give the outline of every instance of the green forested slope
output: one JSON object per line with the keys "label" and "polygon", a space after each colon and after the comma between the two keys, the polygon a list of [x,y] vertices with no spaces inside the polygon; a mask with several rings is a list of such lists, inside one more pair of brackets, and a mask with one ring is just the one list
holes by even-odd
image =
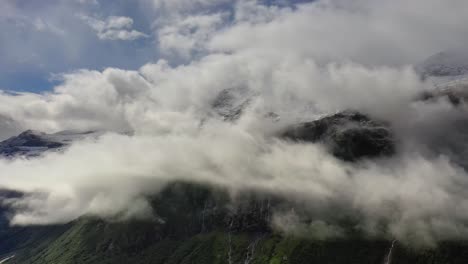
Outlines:
{"label": "green forested slope", "polygon": [[[337,263],[375,264],[385,263],[392,241],[366,239],[359,236],[332,240],[322,241],[283,235],[276,233],[269,228],[268,221],[271,213],[269,208],[271,200],[247,194],[246,202],[235,208],[231,207],[226,193],[198,185],[178,183],[171,185],[160,194],[152,199],[157,218],[150,220],[115,222],[86,217],[65,225],[45,227],[2,228],[0,250],[3,257],[16,255],[6,263],[158,263],[172,264],[185,263],[252,263],[267,263],[271,264],[292,263],[298,264],[307,263]],[[468,263],[468,245],[463,242],[444,243],[435,249],[411,250],[397,243],[393,251],[391,263],[409,264],[426,263]]]}

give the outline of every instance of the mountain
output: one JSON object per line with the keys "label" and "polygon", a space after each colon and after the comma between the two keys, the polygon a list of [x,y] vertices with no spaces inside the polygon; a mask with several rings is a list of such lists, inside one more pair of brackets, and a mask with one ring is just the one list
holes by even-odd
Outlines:
{"label": "mountain", "polygon": [[[251,190],[245,190],[233,200],[228,191],[220,187],[182,182],[171,182],[160,193],[148,197],[157,216],[147,220],[130,220],[123,222],[115,222],[89,217],[84,217],[62,225],[17,227],[8,225],[9,208],[4,203],[0,208],[0,262],[9,263],[157,263],[163,264],[190,263],[208,264],[215,263],[248,263],[255,264],[347,263],[372,264],[385,262],[391,252],[392,263],[465,263],[468,258],[468,244],[464,242],[446,243],[437,248],[421,251],[413,250],[393,241],[369,237],[355,229],[353,219],[337,218],[338,222],[348,223],[343,236],[325,240],[312,237],[281,233],[271,228],[273,212],[302,212],[301,204],[275,193],[261,193]],[[345,160],[352,161],[362,158],[373,158],[392,154],[394,150],[391,130],[385,123],[358,112],[347,111],[288,127],[277,136],[283,139],[298,142],[317,142],[326,144],[334,155]],[[27,131],[0,143],[3,156],[21,155],[32,158],[46,151],[59,151],[75,140],[96,135],[92,133],[63,132],[54,134],[47,134],[34,131]],[[0,194],[0,201],[25,195],[14,191],[2,190]],[[315,219],[309,219],[309,224]]]}
{"label": "mountain", "polygon": [[447,98],[452,104],[457,105],[464,101],[468,101],[468,50],[464,49],[456,49],[454,50],[447,50],[433,55],[415,66],[416,71],[420,75],[422,79],[426,80],[435,85],[435,89],[422,93],[416,100],[433,100],[441,98]]}
{"label": "mountain", "polygon": [[[359,230],[357,220],[350,217],[337,215],[333,221],[343,226],[342,235],[324,239],[313,233],[309,234],[294,233],[288,234],[273,229],[271,224],[275,213],[295,212],[308,226],[316,220],[305,214],[301,203],[279,194],[245,190],[233,199],[229,191],[218,186],[175,181],[170,183],[158,193],[147,197],[156,213],[154,218],[143,220],[111,221],[85,216],[66,224],[45,226],[9,226],[10,209],[7,203],[0,203],[0,263],[101,263],[210,264],[300,264],[313,263],[336,264],[344,263],[371,264],[468,263],[468,241],[446,241],[435,248],[415,249],[396,241],[368,236]],[[347,110],[285,127],[275,135],[278,139],[301,144],[322,144],[330,153],[347,162],[391,156],[397,151],[392,129],[385,121],[377,120],[365,113]],[[49,151],[61,151],[72,143],[86,138],[98,137],[101,133],[68,131],[50,134],[29,130],[0,143],[0,156],[9,159],[20,156],[33,159]],[[452,64],[451,59],[443,59],[446,54],[438,54],[423,64],[421,73],[424,78],[444,78],[444,87],[423,95],[416,100],[431,100],[447,96],[453,104],[461,104],[467,98],[464,83],[454,82],[454,78],[463,79],[465,68],[464,63]],[[214,113],[226,121],[233,122],[241,116],[255,95],[244,88],[222,90],[214,99],[211,106]],[[0,190],[0,202],[20,197],[26,194],[9,190]]]}
{"label": "mountain", "polygon": [[231,88],[222,90],[214,99],[211,105],[214,112],[225,120],[228,121],[234,121],[239,119],[245,109],[249,104],[255,95],[255,93],[246,88]]}
{"label": "mountain", "polygon": [[422,78],[431,81],[436,87],[443,88],[449,86],[468,85],[468,49],[452,49],[450,50],[443,51],[429,57],[415,66],[416,70]]}
{"label": "mountain", "polygon": [[422,251],[411,250],[398,243],[392,248],[393,242],[357,236],[327,240],[318,240],[300,236],[286,235],[272,231],[266,224],[274,207],[279,208],[285,205],[271,197],[247,193],[231,208],[227,192],[213,187],[179,182],[169,185],[159,194],[152,198],[152,203],[158,214],[158,219],[145,221],[109,222],[95,218],[85,217],[65,225],[21,228],[2,241],[9,242],[16,237],[14,248],[5,243],[1,244],[1,252],[5,258],[15,256],[6,263],[167,263],[267,263],[271,264],[292,263],[296,264],[317,263],[352,263],[367,264],[384,263],[391,248],[392,252],[392,263],[408,264],[429,263],[467,263],[468,244],[462,242],[442,244],[438,249],[429,249]]}
{"label": "mountain", "polygon": [[63,131],[52,134],[47,134],[39,131],[27,130],[16,136],[10,138],[1,142],[0,143],[0,156],[7,157],[23,156],[28,157],[34,157],[48,151],[59,151],[75,141],[91,137],[96,137],[101,134],[100,132],[90,131],[85,132],[69,131]]}
{"label": "mountain", "polygon": [[468,50],[464,49],[453,49],[440,52],[431,56],[418,65],[417,67],[420,73],[424,76],[435,76],[440,77],[455,76],[459,76],[468,74]]}
{"label": "mountain", "polygon": [[344,160],[351,161],[367,157],[376,157],[394,154],[395,148],[392,133],[388,125],[384,122],[374,120],[365,115],[355,111],[344,111],[339,113],[321,118],[321,119],[308,122],[304,122],[287,128],[282,132],[281,137],[298,142],[311,142],[313,143],[320,142],[326,146],[335,156]]}

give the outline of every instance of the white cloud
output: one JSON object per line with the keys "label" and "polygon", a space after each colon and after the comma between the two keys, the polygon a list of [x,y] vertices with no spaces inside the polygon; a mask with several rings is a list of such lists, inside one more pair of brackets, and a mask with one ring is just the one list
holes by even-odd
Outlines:
{"label": "white cloud", "polygon": [[287,7],[282,8],[276,5],[268,6],[260,4],[258,1],[237,1],[234,7],[234,18],[236,22],[241,23],[249,23],[253,24],[270,22],[276,19],[284,13],[288,13],[291,12],[291,8]]}
{"label": "white cloud", "polygon": [[[136,71],[108,68],[102,71],[83,70],[62,75],[64,81],[49,93],[0,94],[0,115],[7,125],[0,127],[0,138],[24,128],[53,132],[68,129],[96,129],[117,132],[134,132],[133,136],[108,133],[97,141],[79,142],[63,153],[54,153],[38,159],[0,160],[0,185],[24,191],[44,190],[49,196],[30,197],[16,202],[30,210],[16,212],[14,221],[19,224],[65,222],[87,213],[107,217],[128,209],[130,204],[137,203],[140,215],[148,206],[141,198],[144,194],[156,192],[169,180],[181,180],[214,183],[236,190],[252,188],[273,192],[314,205],[318,201],[326,207],[332,204],[358,217],[360,226],[367,232],[408,241],[415,237],[427,243],[450,238],[467,238],[468,198],[464,190],[468,185],[463,159],[466,148],[459,122],[466,121],[467,108],[463,105],[457,108],[442,100],[434,103],[414,103],[414,95],[432,87],[420,79],[410,66],[401,66],[449,47],[466,43],[467,1],[418,0],[410,3],[400,0],[391,2],[363,0],[358,1],[330,0],[301,5],[296,8],[267,7],[256,2],[236,1],[231,21],[224,11],[212,10],[220,1],[152,1],[157,8],[174,11],[154,24],[161,50],[186,58],[186,64],[176,66],[165,60],[146,64]],[[278,141],[270,136],[285,125],[350,108],[359,110],[389,121],[397,139],[399,153],[392,158],[351,164],[340,161],[327,154],[319,144],[292,144]],[[232,88],[250,89],[256,95],[242,117],[235,123],[221,122],[213,113],[211,104],[220,91]],[[132,39],[133,19],[125,17],[110,17],[104,20],[81,16],[103,39]],[[340,228],[326,224],[329,216],[311,208],[318,221],[302,228],[324,231],[323,237],[340,235]],[[263,117],[266,112],[278,113],[280,122],[272,122]],[[382,230],[376,227],[382,222],[387,224]],[[197,60],[189,60],[198,52]],[[207,7],[205,14],[198,7]],[[287,217],[276,220],[292,220]]]}
{"label": "white cloud", "polygon": [[[18,122],[21,126],[50,132],[67,129],[103,129],[113,131],[135,131],[135,136],[108,134],[97,141],[79,142],[64,153],[54,153],[38,159],[26,160],[0,161],[1,175],[15,175],[15,177],[1,177],[0,185],[23,191],[42,190],[49,194],[15,201],[16,205],[30,210],[18,211],[13,221],[19,224],[65,222],[84,214],[94,214],[107,218],[130,208],[129,204],[137,203],[142,206],[135,213],[139,216],[149,211],[141,195],[156,192],[172,179],[220,184],[235,191],[250,188],[270,191],[312,203],[316,200],[337,204],[359,215],[364,231],[375,232],[373,226],[381,220],[388,221],[390,226],[378,235],[390,235],[405,241],[416,235],[411,231],[417,226],[425,228],[416,237],[424,236],[426,244],[444,238],[455,238],[467,233],[462,223],[468,216],[448,209],[451,203],[464,207],[467,202],[463,192],[453,191],[458,186],[465,186],[465,172],[445,156],[438,157],[426,156],[419,147],[392,159],[355,165],[343,163],[324,152],[321,146],[305,144],[298,145],[275,141],[269,136],[284,125],[299,119],[312,119],[321,114],[344,108],[362,109],[391,121],[395,126],[398,139],[408,145],[419,138],[406,137],[405,123],[441,126],[439,118],[443,112],[435,107],[430,116],[417,116],[420,106],[410,104],[411,98],[426,87],[410,69],[368,68],[354,64],[319,66],[307,59],[285,57],[281,54],[238,54],[234,55],[213,55],[187,65],[172,67],[163,61],[146,65],[138,71],[107,69],[102,72],[82,71],[65,75],[63,84],[57,87],[53,93],[41,94],[0,95],[0,114]],[[210,104],[221,90],[234,87],[247,87],[256,91],[258,97],[240,120],[233,124],[221,122],[211,114]],[[325,228],[323,237],[340,235],[319,221],[328,222],[324,214],[315,224],[306,228]],[[271,110],[281,115],[281,122],[273,123],[264,119],[262,113]],[[310,103],[316,106],[308,112],[298,111]],[[425,144],[434,140],[430,137],[421,142]],[[453,132],[449,123],[443,125]],[[427,122],[413,122],[422,118]]]}
{"label": "white cloud", "polygon": [[[351,213],[359,219],[362,229],[373,234],[394,237],[405,243],[416,238],[421,243],[432,243],[437,240],[466,237],[468,230],[463,223],[468,217],[467,211],[468,199],[464,190],[468,185],[466,172],[444,156],[431,158],[417,153],[406,153],[391,159],[354,165],[337,160],[325,152],[320,145],[292,144],[276,141],[248,129],[243,123],[231,124],[210,120],[201,128],[196,124],[185,124],[185,128],[174,132],[152,130],[145,135],[130,136],[109,134],[96,141],[80,142],[62,154],[54,153],[39,159],[7,161],[0,161],[0,168],[3,175],[15,175],[15,177],[2,177],[0,182],[3,186],[24,191],[43,190],[51,195],[30,197],[15,202],[23,208],[12,220],[18,224],[65,222],[87,213],[109,218],[140,203],[141,209],[137,215],[145,214],[147,207],[141,197],[146,194],[157,192],[169,181],[180,180],[214,184],[224,186],[235,192],[247,189],[269,191],[314,205],[304,209],[321,212],[322,207],[337,206],[344,213]],[[316,215],[318,222],[307,228],[324,230],[320,238],[340,236],[339,227],[327,227],[328,215]],[[174,113],[159,113],[169,125],[187,121],[197,116],[192,114],[185,121],[172,117]],[[383,222],[389,224],[377,230],[376,225]],[[154,123],[164,121],[159,117]]]}
{"label": "white cloud", "polygon": [[214,13],[216,14],[204,15],[194,15],[173,20],[169,24],[158,28],[158,37],[159,47],[162,52],[167,55],[172,55],[179,56],[185,59],[190,59],[192,54],[195,52],[205,52],[204,48],[206,43],[218,29],[222,26],[227,15],[226,13]]}
{"label": "white cloud", "polygon": [[78,3],[86,5],[93,5],[98,6],[99,4],[98,0],[76,0]]}
{"label": "white cloud", "polygon": [[137,30],[132,29],[133,23],[133,19],[129,17],[119,16],[111,16],[103,20],[84,15],[78,16],[83,20],[96,32],[99,39],[104,40],[135,40],[141,38],[145,38],[149,36]]}
{"label": "white cloud", "polygon": [[[228,3],[223,1],[152,1],[158,15],[155,19],[154,26],[159,46],[163,54],[178,53],[187,59],[190,50],[205,54],[212,52],[236,52],[248,50],[263,52],[267,50],[311,57],[321,61],[349,60],[368,65],[399,65],[415,63],[433,54],[446,49],[457,47],[468,41],[468,32],[464,26],[467,22],[466,3],[462,0],[456,0],[454,5],[447,5],[443,0],[416,1],[409,5],[402,0],[390,3],[366,0],[358,1],[324,0],[301,4],[293,7],[287,5],[275,6],[268,6],[259,1],[236,0]],[[206,31],[184,33],[184,20],[190,17],[213,17],[231,12],[214,26],[206,27]],[[219,8],[225,5],[231,9]]]}
{"label": "white cloud", "polygon": [[45,21],[41,18],[37,18],[32,22],[36,30],[40,32],[50,32],[59,35],[65,35],[66,33],[64,30],[57,26],[49,22]]}
{"label": "white cloud", "polygon": [[[246,50],[261,51],[269,50],[276,52],[299,54],[327,61],[334,60],[350,60],[370,65],[397,65],[413,63],[423,59],[428,56],[445,49],[461,46],[468,41],[468,29],[464,26],[468,21],[468,10],[466,1],[458,0],[449,5],[444,0],[413,1],[408,6],[407,1],[401,0],[391,2],[364,0],[358,1],[324,0],[307,4],[299,5],[296,10],[281,8],[271,19],[271,12],[258,11],[254,12],[248,12],[239,19],[236,24],[219,34],[215,35],[209,45],[213,51],[233,52]],[[265,19],[265,23],[256,23],[259,15]],[[246,8],[239,8],[237,15]],[[245,4],[251,9],[252,4]],[[266,9],[259,6],[259,10]]]}
{"label": "white cloud", "polygon": [[192,12],[206,8],[208,8],[224,4],[231,2],[230,0],[150,0],[155,8],[158,10],[162,10],[165,12],[175,13],[186,12]]}

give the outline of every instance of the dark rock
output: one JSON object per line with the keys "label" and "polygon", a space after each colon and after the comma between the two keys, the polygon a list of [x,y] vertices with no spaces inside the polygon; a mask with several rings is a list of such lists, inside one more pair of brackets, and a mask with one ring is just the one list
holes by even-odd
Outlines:
{"label": "dark rock", "polygon": [[223,90],[217,95],[212,104],[213,111],[227,121],[234,121],[240,118],[244,110],[249,104],[253,95],[252,92],[245,88],[232,88]]}
{"label": "dark rock", "polygon": [[468,99],[468,83],[456,83],[454,84],[449,84],[445,87],[436,89],[432,91],[428,91],[424,92],[417,96],[416,100],[427,101],[429,102],[438,100],[444,98],[446,98],[452,105],[457,106],[467,101]]}
{"label": "dark rock", "polygon": [[352,161],[366,157],[370,158],[394,154],[395,148],[392,134],[387,124],[379,121],[373,120],[366,115],[352,111],[345,111],[310,122],[305,122],[288,128],[279,135],[285,139],[301,142],[321,142],[325,144],[336,157],[348,161]]}
{"label": "dark rock", "polygon": [[434,85],[434,90],[425,92],[417,96],[416,100],[429,101],[427,102],[438,100],[442,98],[446,99],[455,106],[459,105],[468,99],[468,50],[464,49],[447,50],[436,54],[428,58],[420,64],[416,65],[415,69],[422,79],[426,79]]}
{"label": "dark rock", "polygon": [[5,157],[20,155],[34,156],[39,154],[45,150],[52,149],[56,149],[65,145],[63,143],[54,141],[47,138],[45,133],[29,130],[28,130],[16,136],[12,137],[0,143],[0,156],[7,156]]}
{"label": "dark rock", "polygon": [[76,141],[88,138],[98,138],[103,132],[95,131],[77,131],[69,130],[57,132],[58,133],[49,134],[37,131],[28,130],[16,136],[10,138],[1,142],[0,143],[0,157],[5,157],[10,158],[19,156],[28,157],[36,157],[51,151],[59,151],[64,149],[71,144]]}
{"label": "dark rock", "polygon": [[468,73],[468,53],[466,49],[461,49],[457,50],[448,50],[435,54],[428,58],[418,65],[416,67],[417,72],[424,78],[432,76],[435,77],[439,77],[456,76],[463,75]]}

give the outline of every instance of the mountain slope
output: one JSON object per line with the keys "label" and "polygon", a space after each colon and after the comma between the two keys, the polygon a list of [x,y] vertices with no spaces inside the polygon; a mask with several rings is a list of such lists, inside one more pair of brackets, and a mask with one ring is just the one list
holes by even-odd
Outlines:
{"label": "mountain slope", "polygon": [[[432,263],[465,263],[468,259],[468,243],[459,241],[447,242],[434,249],[411,249],[398,242],[392,247],[393,241],[370,237],[359,230],[355,220],[337,216],[335,222],[344,223],[343,235],[324,239],[314,234],[315,229],[308,230],[307,234],[282,232],[272,228],[273,214],[295,211],[299,215],[303,210],[302,205],[279,194],[245,190],[233,199],[227,190],[214,186],[181,182],[171,182],[158,194],[148,197],[156,215],[152,219],[123,221],[103,220],[85,216],[68,224],[47,226],[9,227],[8,221],[9,206],[3,205],[0,210],[0,259],[9,258],[6,263],[157,263],[163,264],[194,263],[204,264],[221,263],[281,264],[324,263],[346,263],[367,264],[386,263],[390,253],[391,263],[405,264]],[[325,144],[337,157],[350,161],[360,158],[374,158],[383,155],[392,155],[394,148],[390,128],[384,123],[357,112],[345,112],[289,127],[279,136],[287,140],[317,142]],[[45,151],[56,151],[72,141],[63,139],[63,133],[51,135],[28,131],[0,144],[4,149],[8,149],[6,156],[22,155],[33,158]],[[2,191],[1,200],[24,195],[16,192]],[[316,220],[307,216],[304,221],[307,225]],[[364,144],[356,144],[356,138],[364,139]],[[28,150],[35,154],[28,156]]]}
{"label": "mountain slope", "polygon": [[23,156],[30,157],[35,157],[47,151],[59,151],[75,141],[99,136],[101,132],[89,131],[85,132],[69,131],[63,131],[52,134],[47,134],[39,131],[27,130],[18,135],[0,142],[0,156],[7,157]]}
{"label": "mountain slope", "polygon": [[328,148],[336,157],[349,161],[353,161],[362,158],[384,156],[393,154],[395,150],[394,142],[392,134],[387,124],[371,119],[367,116],[358,112],[349,111],[345,111],[333,115],[327,116],[315,121],[301,123],[295,126],[287,128],[280,137],[295,141],[302,142],[320,142],[325,144]]}
{"label": "mountain slope", "polygon": [[[86,217],[64,226],[59,236],[51,231],[35,244],[15,252],[16,256],[7,263],[162,263],[166,264],[187,263],[230,263],[275,264],[292,263],[296,264],[317,263],[344,263],[369,264],[384,263],[393,242],[357,236],[327,240],[320,240],[281,234],[271,230],[260,228],[267,213],[259,214],[262,202],[258,202],[258,198],[253,199],[233,212],[224,208],[227,204],[226,193],[206,186],[183,183],[176,183],[168,186],[162,194],[154,198],[154,205],[159,217],[165,221],[154,220],[119,222],[110,222]],[[468,244],[461,242],[442,244],[438,249],[411,250],[397,243],[392,251],[392,263],[406,264],[431,263],[465,263],[468,258]],[[173,207],[175,200],[177,204]]]}
{"label": "mountain slope", "polygon": [[418,69],[420,73],[424,76],[436,76],[440,77],[447,76],[458,76],[468,74],[468,53],[466,50],[456,49],[440,52],[431,56],[418,65]]}

